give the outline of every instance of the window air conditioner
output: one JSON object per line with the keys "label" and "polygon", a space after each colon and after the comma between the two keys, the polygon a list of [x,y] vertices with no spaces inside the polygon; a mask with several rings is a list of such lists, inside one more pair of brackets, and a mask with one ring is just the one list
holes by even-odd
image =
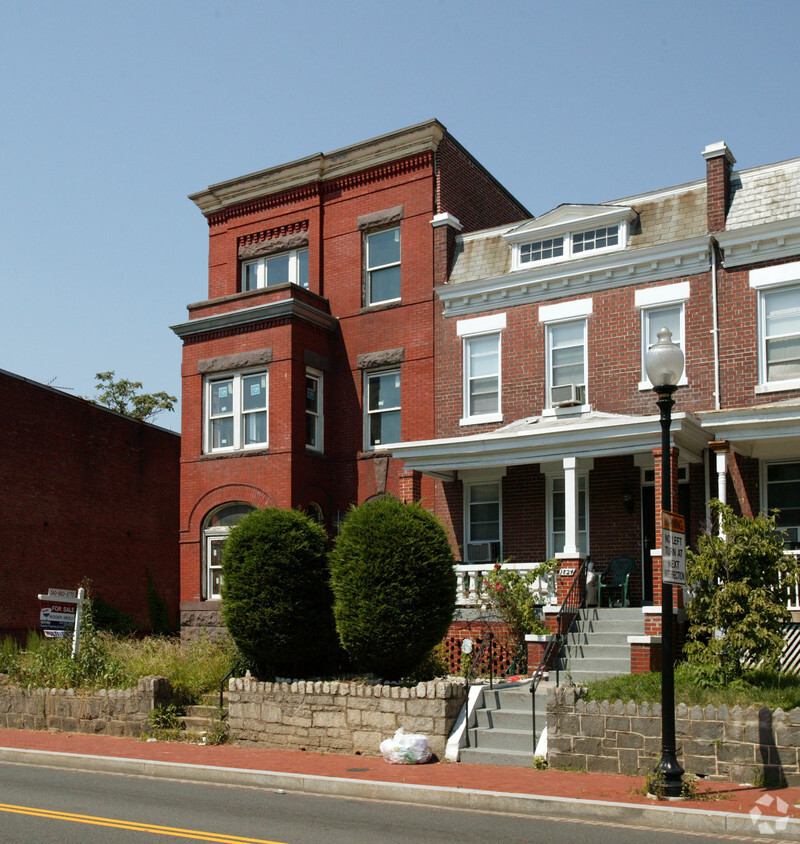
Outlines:
{"label": "window air conditioner", "polygon": [[500,556],[500,542],[473,542],[466,545],[466,563],[473,563],[494,562],[498,560]]}
{"label": "window air conditioner", "polygon": [[574,384],[565,384],[551,387],[551,405],[554,407],[566,407],[583,404],[583,386]]}

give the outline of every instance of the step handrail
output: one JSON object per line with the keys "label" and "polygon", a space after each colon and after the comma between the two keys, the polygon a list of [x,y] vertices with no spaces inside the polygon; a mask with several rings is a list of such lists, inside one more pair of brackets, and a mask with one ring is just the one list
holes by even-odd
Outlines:
{"label": "step handrail", "polygon": [[229,714],[227,710],[223,711],[224,707],[224,690],[226,682],[234,675],[236,668],[232,668],[225,676],[220,683],[219,704],[220,716],[220,720],[224,721]]}
{"label": "step handrail", "polygon": [[[537,741],[536,734],[535,694],[545,668],[555,653],[556,660],[560,655],[563,639],[579,610],[584,599],[586,568],[589,557],[580,563],[578,571],[556,616],[556,630],[555,635],[547,644],[541,660],[533,675],[530,687],[531,702],[533,755],[535,755]],[[560,685],[560,675],[558,665],[556,661],[556,686]]]}

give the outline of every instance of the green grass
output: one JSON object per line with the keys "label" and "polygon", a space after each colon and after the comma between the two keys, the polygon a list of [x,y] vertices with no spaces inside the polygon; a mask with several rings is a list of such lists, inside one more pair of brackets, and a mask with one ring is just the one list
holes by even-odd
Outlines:
{"label": "green grass", "polygon": [[[745,673],[742,678],[728,681],[700,671],[686,664],[679,664],[675,670],[675,702],[691,706],[722,705],[760,708],[764,706],[774,709],[780,708],[787,711],[800,706],[800,676],[789,674],[756,670]],[[661,702],[661,673],[654,673],[639,675],[626,675],[589,683],[587,700],[601,701],[648,702],[652,704]]]}

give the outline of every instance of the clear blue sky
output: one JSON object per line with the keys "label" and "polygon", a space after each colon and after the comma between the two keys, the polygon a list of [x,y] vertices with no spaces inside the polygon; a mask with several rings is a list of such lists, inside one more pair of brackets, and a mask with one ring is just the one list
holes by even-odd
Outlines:
{"label": "clear blue sky", "polygon": [[[800,108],[798,104],[800,2],[702,2],[475,2],[464,0],[254,2],[250,0],[51,2],[0,0],[0,178],[3,200],[0,215],[0,368],[86,396],[94,393],[94,373],[104,369],[143,383],[146,390],[180,394],[180,341],[167,327],[186,318],[185,306],[207,295],[207,224],[187,195],[209,184],[359,141],[436,116],[536,216],[563,202],[597,202],[700,178],[705,173],[701,150],[709,143],[726,140],[742,169],[800,156]],[[160,415],[158,423],[179,431],[178,413]]]}

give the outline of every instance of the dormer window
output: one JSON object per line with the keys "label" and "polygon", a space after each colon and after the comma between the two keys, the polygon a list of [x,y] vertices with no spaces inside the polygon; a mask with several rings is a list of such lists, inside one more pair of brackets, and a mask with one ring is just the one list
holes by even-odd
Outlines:
{"label": "dormer window", "polygon": [[624,249],[627,245],[631,223],[636,217],[635,209],[624,206],[579,206],[570,205],[559,207],[537,219],[528,222],[505,234],[504,238],[511,243],[513,252],[513,270],[525,269],[539,264],[544,265],[579,258],[588,257],[588,253],[597,254]]}

